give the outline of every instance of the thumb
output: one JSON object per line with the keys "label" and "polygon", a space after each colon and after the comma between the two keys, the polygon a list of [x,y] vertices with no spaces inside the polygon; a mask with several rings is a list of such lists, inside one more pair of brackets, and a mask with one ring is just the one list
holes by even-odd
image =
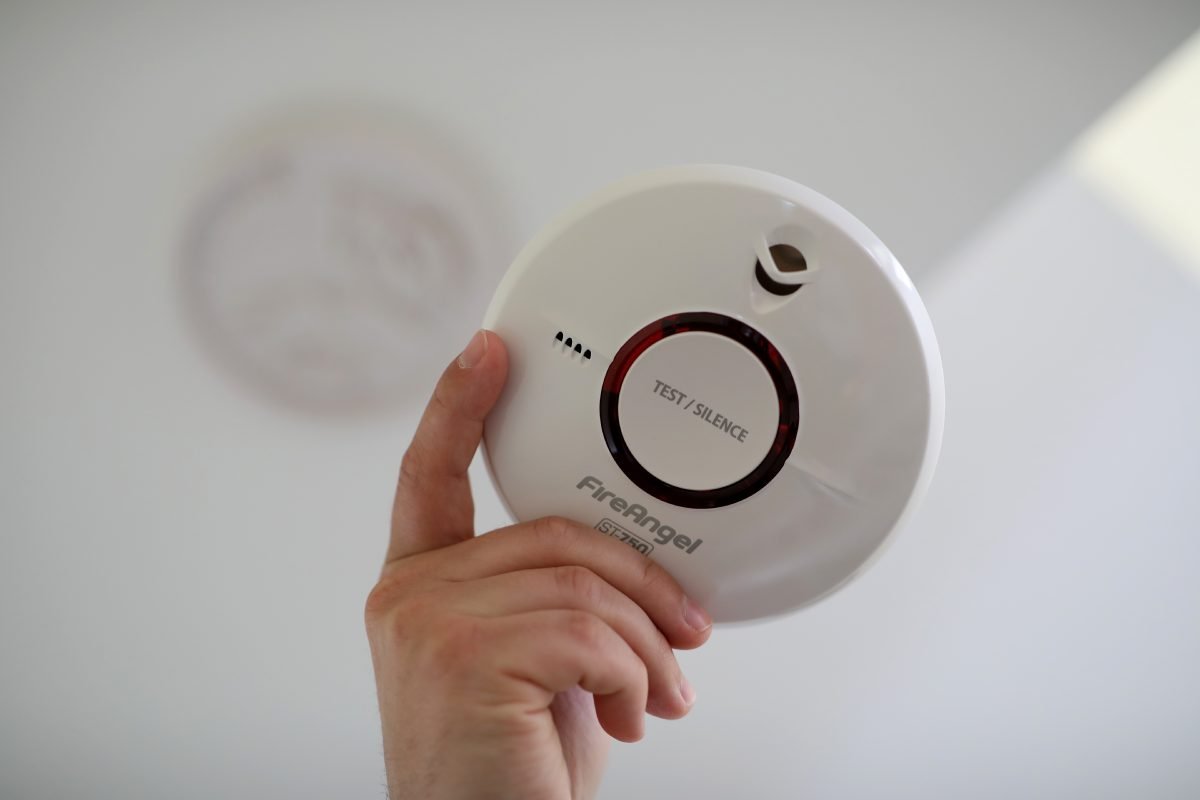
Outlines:
{"label": "thumb", "polygon": [[458,542],[473,535],[473,504],[467,470],[481,439],[484,419],[500,395],[507,373],[508,364],[506,348],[496,334],[481,329],[475,334],[462,354],[446,368],[438,382],[402,462],[393,508],[390,540],[386,562]]}

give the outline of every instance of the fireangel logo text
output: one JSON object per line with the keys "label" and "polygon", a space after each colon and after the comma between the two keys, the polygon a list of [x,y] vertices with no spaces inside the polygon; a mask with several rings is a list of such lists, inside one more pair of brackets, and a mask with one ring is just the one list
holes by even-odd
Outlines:
{"label": "fireangel logo text", "polygon": [[644,506],[634,503],[630,503],[625,499],[618,496],[613,491],[606,489],[602,481],[594,476],[588,475],[578,482],[576,488],[590,492],[592,497],[599,502],[607,502],[611,509],[651,533],[656,543],[663,545],[670,544],[689,554],[695,552],[704,541],[701,539],[694,539],[677,533],[673,527],[664,524],[658,519],[650,514]]}

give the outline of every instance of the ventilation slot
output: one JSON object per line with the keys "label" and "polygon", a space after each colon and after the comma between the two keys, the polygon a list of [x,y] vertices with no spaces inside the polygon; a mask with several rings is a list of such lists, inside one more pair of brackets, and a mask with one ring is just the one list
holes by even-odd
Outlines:
{"label": "ventilation slot", "polygon": [[562,331],[558,331],[554,338],[555,342],[561,346],[561,352],[569,356],[575,354],[580,355],[582,360],[590,360],[592,357],[592,352],[590,348],[586,348],[581,342],[574,341],[573,337],[567,335]]}

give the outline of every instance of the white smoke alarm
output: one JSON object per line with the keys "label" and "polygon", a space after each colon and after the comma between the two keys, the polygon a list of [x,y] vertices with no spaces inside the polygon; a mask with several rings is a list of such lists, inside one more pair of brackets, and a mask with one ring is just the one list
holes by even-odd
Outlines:
{"label": "white smoke alarm", "polygon": [[835,590],[864,566],[910,513],[930,482],[942,434],[944,395],[941,363],[931,322],[911,282],[889,250],[848,211],[802,185],[768,173],[730,166],[686,166],[643,173],[605,189],[554,222],[525,247],[502,280],[483,321],[508,347],[511,374],[485,429],[484,460],[502,500],[517,521],[557,514],[583,522],[657,560],[720,622],[756,619],[795,610]]}

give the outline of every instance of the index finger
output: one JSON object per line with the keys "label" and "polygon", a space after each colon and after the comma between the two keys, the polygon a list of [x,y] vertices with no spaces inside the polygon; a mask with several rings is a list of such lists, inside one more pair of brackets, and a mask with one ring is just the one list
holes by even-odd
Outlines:
{"label": "index finger", "polygon": [[393,507],[390,541],[385,563],[417,553],[455,543],[473,536],[473,503],[467,469],[481,440],[484,418],[498,399],[507,374],[507,353],[499,337],[489,331],[479,330],[458,359],[448,366],[440,378],[402,461]]}

